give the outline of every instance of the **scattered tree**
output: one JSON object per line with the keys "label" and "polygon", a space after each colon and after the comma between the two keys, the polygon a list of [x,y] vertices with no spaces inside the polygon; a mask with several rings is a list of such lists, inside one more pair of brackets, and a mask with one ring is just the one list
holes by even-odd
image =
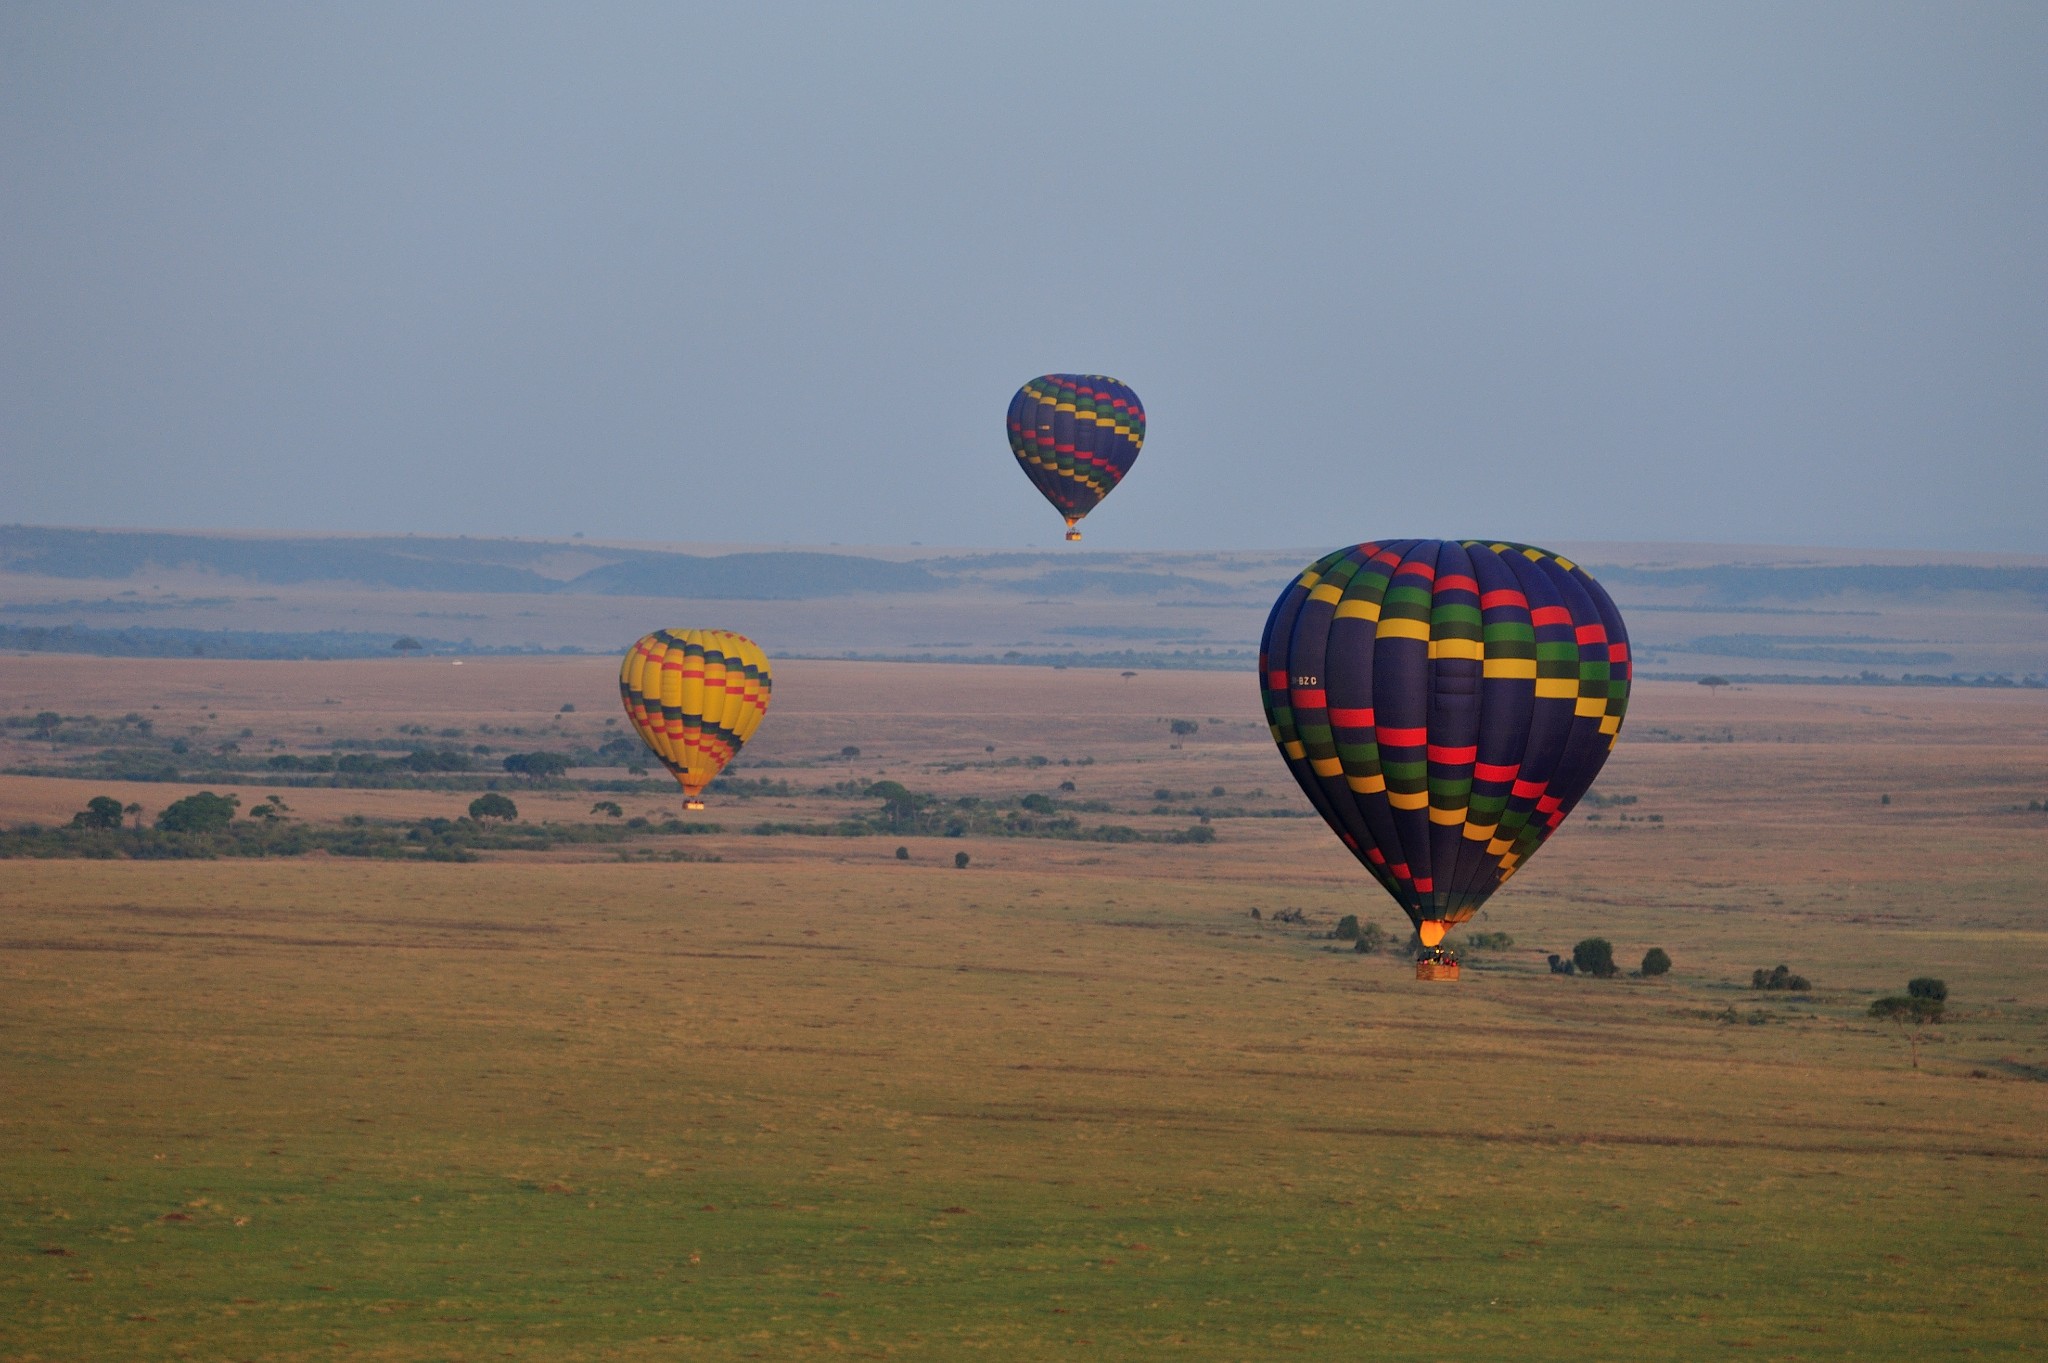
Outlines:
{"label": "scattered tree", "polygon": [[1700,678],[1698,684],[1708,687],[1711,691],[1715,691],[1730,684],[1729,679],[1718,675],[1713,675]]}
{"label": "scattered tree", "polygon": [[1058,789],[1064,792],[1075,792],[1077,788],[1075,782],[1069,779],[1059,783]]}
{"label": "scattered tree", "polygon": [[250,808],[248,817],[260,819],[269,824],[276,824],[290,814],[290,807],[280,798],[274,795]]}
{"label": "scattered tree", "polygon": [[574,713],[577,707],[572,703],[564,703],[560,708],[558,713]]}
{"label": "scattered tree", "polygon": [[1344,941],[1358,941],[1361,931],[1357,914],[1347,914],[1341,918],[1331,934],[1334,939]]}
{"label": "scattered tree", "polygon": [[1889,806],[1891,803],[1891,799],[1888,793],[1881,794],[1880,801],[1880,806]]}
{"label": "scattered tree", "polygon": [[593,804],[590,811],[593,814],[602,814],[610,818],[619,818],[623,816],[623,809],[616,801],[602,800]]}
{"label": "scattered tree", "polygon": [[1918,1052],[1923,1030],[1926,1026],[1940,1023],[1944,1016],[1944,1000],[1923,996],[1889,996],[1872,1001],[1868,1014],[1876,1019],[1894,1024],[1907,1039],[1913,1068],[1918,1069]]}
{"label": "scattered tree", "polygon": [[1377,954],[1387,945],[1387,935],[1378,922],[1367,922],[1361,926],[1353,950],[1362,954]]}
{"label": "scattered tree", "polygon": [[470,817],[480,823],[491,820],[510,821],[518,819],[517,805],[507,796],[494,792],[484,794],[471,802],[468,807]]}
{"label": "scattered tree", "polygon": [[1594,937],[1581,940],[1573,947],[1572,960],[1579,972],[1593,975],[1597,978],[1609,978],[1618,973],[1614,962],[1612,945],[1607,939]]}
{"label": "scattered tree", "polygon": [[895,850],[895,858],[900,861],[909,861],[911,857],[909,850],[906,846],[898,846]]}
{"label": "scattered tree", "polygon": [[124,808],[118,800],[108,796],[96,796],[89,800],[85,809],[75,814],[71,822],[71,827],[80,829],[119,830],[124,824]]}
{"label": "scattered tree", "polygon": [[142,823],[143,807],[139,802],[130,803],[124,807],[124,813],[132,819],[136,830],[140,831]]}
{"label": "scattered tree", "polygon": [[1127,670],[1120,673],[1122,678],[1126,683],[1137,675],[1137,672]]}
{"label": "scattered tree", "polygon": [[1668,954],[1661,947],[1653,947],[1645,953],[1639,971],[1644,978],[1652,978],[1664,975],[1670,971],[1672,963]]}
{"label": "scattered tree", "polygon": [[1922,976],[1912,979],[1908,984],[1908,996],[1917,999],[1931,1000],[1937,1003],[1945,1003],[1948,993],[1945,982],[1938,978]]}
{"label": "scattered tree", "polygon": [[960,851],[955,853],[954,860],[955,869],[964,869],[970,864],[970,855],[964,851]]}
{"label": "scattered tree", "polygon": [[423,647],[422,642],[409,634],[398,638],[391,646],[393,650],[405,653],[420,651]]}
{"label": "scattered tree", "polygon": [[1792,973],[1787,965],[1781,963],[1769,972],[1760,968],[1754,971],[1752,977],[1752,988],[1760,990],[1777,991],[1808,992],[1812,987],[1810,981],[1802,975]]}
{"label": "scattered tree", "polygon": [[845,745],[840,751],[840,756],[845,759],[850,760],[858,758],[861,754],[861,750],[858,746],[850,745]]}
{"label": "scattered tree", "polygon": [[210,833],[227,829],[239,804],[239,797],[233,794],[222,796],[209,791],[203,791],[173,802],[157,817],[156,826],[165,831],[187,833]]}
{"label": "scattered tree", "polygon": [[893,832],[907,827],[915,829],[920,811],[932,802],[932,797],[911,791],[892,779],[872,783],[864,793],[868,798],[880,799],[883,803],[883,814]]}
{"label": "scattered tree", "polygon": [[1181,719],[1175,719],[1169,722],[1170,732],[1177,737],[1191,736],[1197,732],[1200,724],[1196,721]]}

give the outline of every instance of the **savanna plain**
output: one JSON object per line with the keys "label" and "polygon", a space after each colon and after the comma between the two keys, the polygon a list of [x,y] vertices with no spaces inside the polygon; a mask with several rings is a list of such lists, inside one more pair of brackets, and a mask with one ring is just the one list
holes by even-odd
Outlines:
{"label": "savanna plain", "polygon": [[[1462,982],[1414,981],[1400,917],[1311,816],[1266,739],[1251,677],[1210,673],[789,661],[763,731],[692,831],[661,832],[681,802],[651,784],[612,798],[649,823],[641,840],[435,862],[326,855],[206,860],[12,859],[0,863],[0,1359],[727,1360],[809,1358],[1941,1359],[2039,1356],[2048,1333],[2048,693],[2022,690],[1643,683],[1597,794],[1469,928]],[[148,713],[158,730],[306,754],[420,730],[585,750],[618,732],[612,665],[599,658],[253,662],[0,658],[8,713]],[[843,830],[879,780],[958,806],[1076,808],[1137,838]],[[0,776],[0,824],[61,823],[96,793],[158,809],[197,784]],[[470,791],[277,787],[299,821],[459,819]],[[607,821],[576,771],[507,788],[526,823]],[[1663,978],[1560,976],[1546,960],[1597,934],[1631,967],[1654,945],[1676,962]],[[1868,1005],[1919,975],[1947,981],[1946,1020],[1915,1035],[1870,1018]],[[1369,954],[1329,934],[1353,912],[1393,939]],[[1755,990],[1751,972],[1786,963],[1808,991]],[[14,770],[44,760],[11,737]]]}

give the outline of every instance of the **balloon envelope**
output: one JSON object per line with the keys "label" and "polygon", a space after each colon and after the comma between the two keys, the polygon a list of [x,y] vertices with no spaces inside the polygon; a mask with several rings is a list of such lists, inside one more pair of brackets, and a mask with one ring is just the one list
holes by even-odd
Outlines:
{"label": "balloon envelope", "polygon": [[699,795],[757,730],[768,706],[773,684],[769,662],[762,650],[744,635],[722,630],[659,630],[642,638],[625,654],[620,673],[621,698],[630,724],[678,781],[693,808]]}
{"label": "balloon envelope", "polygon": [[1590,788],[1619,732],[1632,676],[1625,626],[1606,591],[1577,565],[1548,551],[1515,544],[1475,541],[1398,540],[1358,545],[1323,556],[1281,593],[1268,619],[1260,655],[1262,698],[1273,736],[1297,781],[1336,834],[1429,939],[1428,928],[1467,919],[1530,857]]}
{"label": "balloon envelope", "polygon": [[1066,520],[1069,540],[1081,538],[1074,525],[1116,487],[1133,465],[1145,438],[1145,410],[1134,392],[1120,381],[1101,375],[1052,374],[1032,380],[1019,389],[1009,407],[1007,425],[1010,448],[1027,475]]}

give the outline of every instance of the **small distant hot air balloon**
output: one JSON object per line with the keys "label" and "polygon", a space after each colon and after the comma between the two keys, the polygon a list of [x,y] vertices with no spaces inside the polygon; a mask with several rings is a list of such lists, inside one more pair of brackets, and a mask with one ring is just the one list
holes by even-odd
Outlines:
{"label": "small distant hot air balloon", "polygon": [[1339,549],[1312,564],[1277,600],[1267,623],[1260,656],[1262,698],[1275,741],[1298,783],[1335,833],[1409,916],[1429,953],[1417,965],[1419,978],[1456,978],[1456,964],[1438,949],[1448,927],[1470,917],[1546,840],[1591,786],[1614,742],[1626,710],[1631,674],[1625,626],[1607,593],[1575,563],[1541,549],[1499,542],[1398,540]]}
{"label": "small distant hot air balloon", "polygon": [[640,639],[625,655],[620,674],[621,696],[627,716],[643,741],[670,770],[684,790],[686,810],[702,810],[701,790],[714,779],[758,728],[769,704],[772,682],[769,659],[753,641],[738,633],[722,630],[659,630]]}
{"label": "small distant hot air balloon", "polygon": [[1067,521],[1066,540],[1077,541],[1082,537],[1077,525],[1129,472],[1145,439],[1145,411],[1135,393],[1120,381],[1101,375],[1052,374],[1032,380],[1019,389],[1009,406],[1007,426],[1010,447],[1026,474]]}

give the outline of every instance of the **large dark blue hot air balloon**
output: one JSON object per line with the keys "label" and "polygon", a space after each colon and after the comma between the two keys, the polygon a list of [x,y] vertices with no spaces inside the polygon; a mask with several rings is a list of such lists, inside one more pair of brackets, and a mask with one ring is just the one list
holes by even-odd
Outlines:
{"label": "large dark blue hot air balloon", "polygon": [[1262,698],[1276,743],[1302,789],[1341,840],[1410,917],[1426,947],[1435,948],[1449,926],[1470,917],[1543,843],[1591,786],[1617,736],[1626,708],[1631,676],[1625,624],[1607,593],[1575,563],[1538,548],[1484,541],[1395,540],[1340,549],[1315,562],[1279,596],[1267,623],[1260,658]]}
{"label": "large dark blue hot air balloon", "polygon": [[1134,463],[1145,438],[1145,411],[1135,393],[1120,381],[1101,375],[1052,374],[1032,380],[1019,389],[1008,408],[1007,428],[1010,447],[1026,474],[1067,521],[1066,540],[1081,539],[1077,525],[1122,479]]}

